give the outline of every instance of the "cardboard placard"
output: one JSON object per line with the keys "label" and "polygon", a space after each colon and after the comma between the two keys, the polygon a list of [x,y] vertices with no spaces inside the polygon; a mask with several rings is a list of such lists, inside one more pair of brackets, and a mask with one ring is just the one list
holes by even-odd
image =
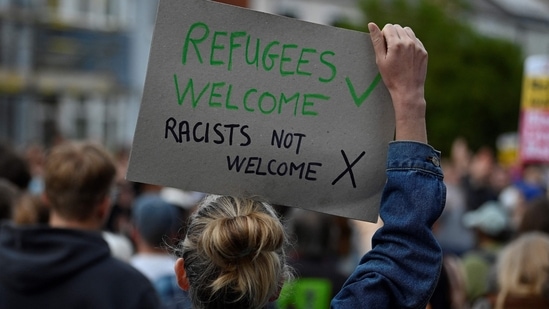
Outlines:
{"label": "cardboard placard", "polygon": [[243,196],[258,196],[274,204],[296,207],[367,221],[376,221],[382,190],[386,180],[385,171],[388,142],[394,138],[394,113],[389,94],[381,79],[375,61],[374,51],[368,34],[310,23],[204,0],[160,0],[143,96],[133,144],[127,176],[129,180],[209,193]]}

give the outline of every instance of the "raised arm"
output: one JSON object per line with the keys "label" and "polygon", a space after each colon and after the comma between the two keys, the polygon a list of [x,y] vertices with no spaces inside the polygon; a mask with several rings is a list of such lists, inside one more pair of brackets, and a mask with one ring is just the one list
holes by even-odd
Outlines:
{"label": "raised arm", "polygon": [[376,62],[383,80],[390,93],[395,111],[396,129],[395,140],[409,140],[427,143],[426,126],[425,120],[426,104],[424,96],[424,85],[426,76],[428,55],[421,41],[417,39],[411,28],[388,24],[381,31],[375,23],[369,23],[369,29],[376,56]]}
{"label": "raised arm", "polygon": [[380,214],[384,224],[372,237],[372,250],[363,256],[355,270],[331,304],[333,308],[425,308],[428,301],[437,283],[442,263],[442,251],[431,231],[432,225],[442,212],[446,193],[440,163],[440,153],[427,144],[425,117],[426,105],[424,97],[424,86],[427,64],[427,52],[410,28],[404,28],[398,25],[387,25],[381,30],[374,24],[369,24],[370,32],[376,55],[376,61],[384,82],[390,92],[395,110],[396,130],[396,141],[389,144],[387,164],[387,181],[381,201]]}

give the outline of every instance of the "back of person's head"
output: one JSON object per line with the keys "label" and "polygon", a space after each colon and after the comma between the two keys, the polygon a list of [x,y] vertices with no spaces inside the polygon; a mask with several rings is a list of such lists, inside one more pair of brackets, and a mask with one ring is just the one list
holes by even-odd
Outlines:
{"label": "back of person's head", "polygon": [[89,142],[67,142],[54,147],[47,157],[44,174],[45,192],[49,205],[58,215],[66,219],[77,220],[84,220],[91,216],[96,205],[109,195],[116,173],[116,166],[109,152],[100,145]]}
{"label": "back of person's head", "polygon": [[497,308],[501,308],[504,302],[506,297],[510,295],[522,297],[535,296],[543,296],[548,283],[549,259],[549,235],[538,232],[529,232],[521,235],[506,246],[500,254],[497,264],[497,273],[499,292],[497,302]]}
{"label": "back of person's head", "polygon": [[519,234],[529,232],[538,231],[543,232],[549,234],[549,199],[545,197],[533,200],[529,203],[523,215],[519,224],[518,231]]}
{"label": "back of person's head", "polygon": [[16,186],[19,190],[26,190],[29,184],[31,179],[31,175],[30,170],[28,163],[23,156],[16,152],[16,150],[6,144],[0,143],[0,178],[3,178],[9,181]]}
{"label": "back of person's head", "polygon": [[132,210],[132,220],[135,228],[144,242],[150,246],[155,248],[159,248],[163,247],[165,241],[170,237],[174,237],[177,231],[178,225],[178,212],[175,206],[167,202],[157,194],[145,194],[135,200]]}
{"label": "back of person's head", "polygon": [[322,258],[330,255],[332,248],[330,247],[332,234],[334,227],[329,215],[311,211],[296,208],[292,210],[289,220],[292,232],[297,240],[297,247],[296,249],[299,256],[305,258]]}
{"label": "back of person's head", "polygon": [[464,214],[462,218],[465,227],[473,229],[477,231],[477,234],[481,234],[496,241],[504,241],[508,239],[510,232],[510,223],[509,216],[506,211],[500,203],[496,201],[487,201],[481,205],[478,209],[469,211]]}
{"label": "back of person's head", "polygon": [[13,210],[12,219],[15,224],[22,225],[45,224],[49,223],[49,208],[44,204],[39,195],[34,195],[27,192],[23,192],[19,197],[16,202]]}
{"label": "back of person's head", "polygon": [[276,297],[284,282],[292,276],[286,261],[284,249],[287,239],[283,225],[270,205],[255,200],[224,196],[207,196],[190,218],[186,237],[180,248],[189,285],[189,295],[195,308],[261,308]]}
{"label": "back of person's head", "polygon": [[0,178],[0,220],[11,220],[17,197],[19,193],[17,188],[10,182],[5,179]]}

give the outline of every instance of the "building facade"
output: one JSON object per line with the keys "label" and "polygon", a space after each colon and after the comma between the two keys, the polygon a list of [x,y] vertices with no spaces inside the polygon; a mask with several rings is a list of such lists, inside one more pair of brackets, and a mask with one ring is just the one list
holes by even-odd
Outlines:
{"label": "building facade", "polygon": [[[34,143],[49,146],[61,139],[94,139],[112,147],[128,141],[137,116],[140,91],[144,78],[140,79],[138,74],[144,67],[134,64],[144,62],[134,57],[148,58],[141,50],[148,50],[151,39],[141,39],[140,35],[149,36],[153,25],[156,5],[152,6],[150,22],[146,27],[147,31],[138,34],[136,14],[141,7],[137,0],[0,0],[0,139],[19,146]],[[144,3],[150,3],[155,1],[138,1]]]}

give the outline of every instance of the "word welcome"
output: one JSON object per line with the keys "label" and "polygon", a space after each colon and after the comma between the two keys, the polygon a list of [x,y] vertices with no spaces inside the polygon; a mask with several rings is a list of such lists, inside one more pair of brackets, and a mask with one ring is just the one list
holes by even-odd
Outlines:
{"label": "word welcome", "polygon": [[201,102],[212,108],[223,108],[229,110],[244,110],[248,112],[258,112],[265,115],[273,114],[282,114],[284,110],[289,109],[293,116],[303,115],[304,116],[315,116],[319,113],[314,109],[314,105],[319,100],[326,101],[331,98],[322,94],[314,93],[301,93],[297,92],[289,95],[283,92],[276,95],[268,91],[260,91],[254,87],[244,92],[242,101],[236,102],[233,101],[233,85],[225,82],[208,82],[203,86],[196,89],[192,78],[189,78],[183,91],[181,91],[177,75],[174,73],[174,82],[179,105],[183,104],[187,97],[190,97],[192,107],[195,108]]}
{"label": "word welcome", "polygon": [[[243,70],[248,66],[266,72],[278,72],[279,77],[298,76],[325,84],[336,81],[338,74],[336,63],[336,53],[329,50],[321,50],[292,43],[269,40],[268,42],[245,31],[235,31],[213,30],[205,22],[195,22],[187,30],[181,53],[181,63],[184,67],[192,61],[212,67],[223,67],[228,71]],[[317,116],[319,111],[313,106],[318,103],[328,103],[332,97],[325,94],[308,91],[286,91],[279,88],[275,91],[246,86],[236,89],[233,83],[225,81],[203,81],[199,86],[196,77],[190,76],[186,81],[180,82],[177,73],[173,77],[177,101],[180,106],[189,101],[192,109],[202,106],[210,108],[222,108],[233,111],[255,112],[265,115],[278,115],[286,113],[295,116]],[[349,76],[343,78],[348,90],[350,101],[360,108],[381,80],[379,73],[366,88],[358,89]],[[271,82],[276,87],[276,77]],[[254,78],[250,75],[249,82],[253,82]]]}
{"label": "word welcome", "polygon": [[[192,123],[186,120],[177,121],[175,118],[171,117],[165,121],[164,139],[172,139],[178,143],[188,142],[203,143],[226,144],[230,146],[235,145],[244,147],[252,144],[252,140],[248,131],[249,125],[234,124],[212,123],[199,121]],[[293,176],[310,181],[316,181],[317,168],[322,166],[322,163],[316,162],[301,162],[297,163],[293,162],[279,161],[275,159],[269,159],[264,165],[262,157],[242,157],[237,155],[236,157],[227,156],[227,170],[239,173],[262,175]],[[271,146],[281,149],[286,149],[295,148],[296,155],[299,154],[303,139],[307,135],[297,132],[289,132],[273,130],[271,137]]]}
{"label": "word welcome", "polygon": [[317,172],[316,168],[322,166],[322,163],[316,162],[301,162],[297,163],[293,162],[284,162],[286,161],[279,162],[275,159],[268,160],[267,164],[263,164],[264,160],[260,157],[241,157],[237,155],[236,157],[227,156],[227,160],[228,170],[230,171],[234,170],[238,173],[242,172],[246,174],[253,174],[263,176],[267,175],[280,176],[295,176],[299,179],[303,179],[311,181],[315,181],[318,179],[314,176]]}
{"label": "word welcome", "polygon": [[[227,124],[196,121],[195,123],[185,120],[178,121],[171,116],[165,122],[164,139],[172,139],[178,143],[210,143],[244,147],[252,145],[252,139],[249,130],[251,126],[231,123]],[[226,156],[227,170],[238,173],[253,174],[260,176],[285,176],[296,177],[301,180],[317,181],[317,172],[324,165],[320,162],[292,161],[285,158],[277,158],[265,159],[259,156],[231,156]],[[308,136],[299,132],[290,132],[283,130],[272,130],[270,146],[287,150],[295,149],[295,154],[299,155],[303,140]],[[365,155],[364,150],[351,162],[346,152],[341,149],[341,154],[346,168],[332,180],[331,185],[336,185],[345,175],[349,176],[353,188],[357,188],[353,168]]]}

